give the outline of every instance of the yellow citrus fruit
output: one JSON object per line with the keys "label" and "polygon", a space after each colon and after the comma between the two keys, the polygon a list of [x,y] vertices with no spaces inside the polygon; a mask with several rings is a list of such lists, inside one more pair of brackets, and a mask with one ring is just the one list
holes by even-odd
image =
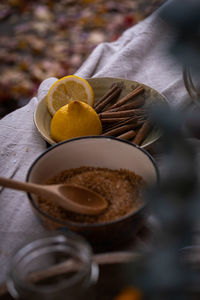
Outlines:
{"label": "yellow citrus fruit", "polygon": [[97,113],[91,106],[86,103],[79,101],[75,100],[66,105],[63,106],[56,112],[51,121],[51,128],[50,126],[51,133],[51,137],[57,142],[58,142],[72,138],[82,136],[94,135],[98,135],[102,133],[102,127],[101,122]]}
{"label": "yellow citrus fruit", "polygon": [[74,75],[69,75],[71,76],[66,76],[56,81],[51,87],[47,95],[47,105],[48,109],[52,116],[53,115],[54,115],[59,108],[67,104],[74,100],[78,100],[86,103],[92,106],[93,106],[94,102],[94,93],[92,88],[88,82],[88,81],[84,79]]}

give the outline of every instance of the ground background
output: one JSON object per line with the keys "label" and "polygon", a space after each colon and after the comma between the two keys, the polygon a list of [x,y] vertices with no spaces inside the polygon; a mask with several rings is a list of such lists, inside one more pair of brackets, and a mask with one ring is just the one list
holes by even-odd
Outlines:
{"label": "ground background", "polygon": [[120,36],[122,32],[140,21],[149,15],[162,4],[167,0],[122,0],[62,0],[58,1],[50,0],[1,0],[0,5],[0,112],[0,118],[17,108],[25,105],[36,92],[41,81],[51,76],[60,77],[72,74],[77,70],[96,46],[103,41],[110,42],[114,41]]}

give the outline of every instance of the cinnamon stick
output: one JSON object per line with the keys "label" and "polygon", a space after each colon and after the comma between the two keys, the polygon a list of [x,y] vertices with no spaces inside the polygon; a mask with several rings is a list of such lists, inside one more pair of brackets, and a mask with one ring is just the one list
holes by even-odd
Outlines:
{"label": "cinnamon stick", "polygon": [[111,94],[118,88],[118,84],[116,83],[114,83],[109,89],[98,101],[98,103],[97,101],[94,105],[94,110],[99,104],[99,103],[109,96],[111,95],[109,94]]}
{"label": "cinnamon stick", "polygon": [[100,99],[94,107],[95,111],[98,113],[102,111],[108,104],[116,99],[119,95],[122,89],[122,85],[115,83],[112,88]]}
{"label": "cinnamon stick", "polygon": [[116,136],[121,134],[125,132],[134,128],[135,128],[135,125],[133,124],[129,124],[127,125],[123,125],[115,128],[111,130],[106,131],[108,132],[103,133],[103,135],[110,136]]}
{"label": "cinnamon stick", "polygon": [[109,108],[111,109],[116,108],[124,104],[131,99],[137,95],[143,92],[144,91],[144,87],[140,85],[137,87],[128,94],[121,99]]}
{"label": "cinnamon stick", "polygon": [[142,106],[143,104],[144,106],[145,99],[144,101],[144,97],[141,97],[129,103],[121,105],[121,106],[111,109],[109,108],[110,109],[104,111],[108,112],[116,112],[126,110],[137,108]]}
{"label": "cinnamon stick", "polygon": [[142,125],[144,123],[144,119],[140,117],[136,116],[138,117],[133,116],[135,117],[124,118],[123,120],[119,120],[118,122],[114,123],[103,124],[103,133],[104,133],[112,129],[119,128],[117,127],[124,125],[131,124],[135,127],[132,128],[137,128],[137,127]]}
{"label": "cinnamon stick", "polygon": [[129,130],[131,131],[128,131],[125,133],[118,136],[116,137],[123,139],[128,140],[133,138],[136,134],[134,130]]}
{"label": "cinnamon stick", "polygon": [[141,144],[147,136],[149,132],[151,127],[148,120],[146,120],[138,131],[135,137],[132,141],[133,142],[138,145],[142,145]]}
{"label": "cinnamon stick", "polygon": [[107,123],[113,123],[126,120],[128,118],[124,117],[118,118],[120,117],[116,118],[107,118],[103,119],[105,118],[101,119],[101,122],[102,124]]}
{"label": "cinnamon stick", "polygon": [[145,113],[144,109],[132,109],[130,110],[121,111],[115,112],[104,112],[99,114],[100,119],[115,118],[119,118],[128,117],[136,115],[141,115]]}

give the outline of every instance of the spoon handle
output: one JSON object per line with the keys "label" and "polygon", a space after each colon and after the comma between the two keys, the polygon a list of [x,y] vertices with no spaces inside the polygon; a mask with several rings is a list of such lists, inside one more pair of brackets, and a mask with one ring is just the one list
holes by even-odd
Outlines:
{"label": "spoon handle", "polygon": [[1,177],[0,178],[0,185],[1,185],[5,187],[28,192],[37,194],[38,195],[44,193],[43,187],[37,184],[30,183],[17,181],[17,180]]}

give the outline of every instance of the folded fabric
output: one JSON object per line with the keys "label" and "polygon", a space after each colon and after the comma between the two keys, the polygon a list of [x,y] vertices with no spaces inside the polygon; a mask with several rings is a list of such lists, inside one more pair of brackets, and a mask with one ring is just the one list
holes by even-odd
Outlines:
{"label": "folded fabric", "polygon": [[[124,32],[120,38],[116,41],[111,43],[102,43],[95,49],[77,72],[75,74],[83,78],[96,77],[114,77],[130,79],[141,82],[150,86],[166,96],[171,106],[178,108],[187,103],[188,97],[182,79],[182,70],[181,66],[177,65],[174,60],[167,51],[169,43],[174,39],[173,34],[159,17],[157,11],[155,13],[143,21]],[[46,143],[39,135],[34,125],[33,118],[33,114],[37,104],[47,93],[51,85],[55,82],[56,78],[50,78],[41,83],[39,88],[37,97],[35,97],[24,107],[9,114],[0,121],[0,176],[11,177],[20,180],[25,180],[28,169],[33,161],[46,149]],[[9,189],[1,188],[0,195],[0,282],[4,280],[6,272],[8,268],[8,261],[12,253],[25,237],[32,237],[37,233],[44,231],[34,214],[27,200],[25,193],[16,191]]]}

